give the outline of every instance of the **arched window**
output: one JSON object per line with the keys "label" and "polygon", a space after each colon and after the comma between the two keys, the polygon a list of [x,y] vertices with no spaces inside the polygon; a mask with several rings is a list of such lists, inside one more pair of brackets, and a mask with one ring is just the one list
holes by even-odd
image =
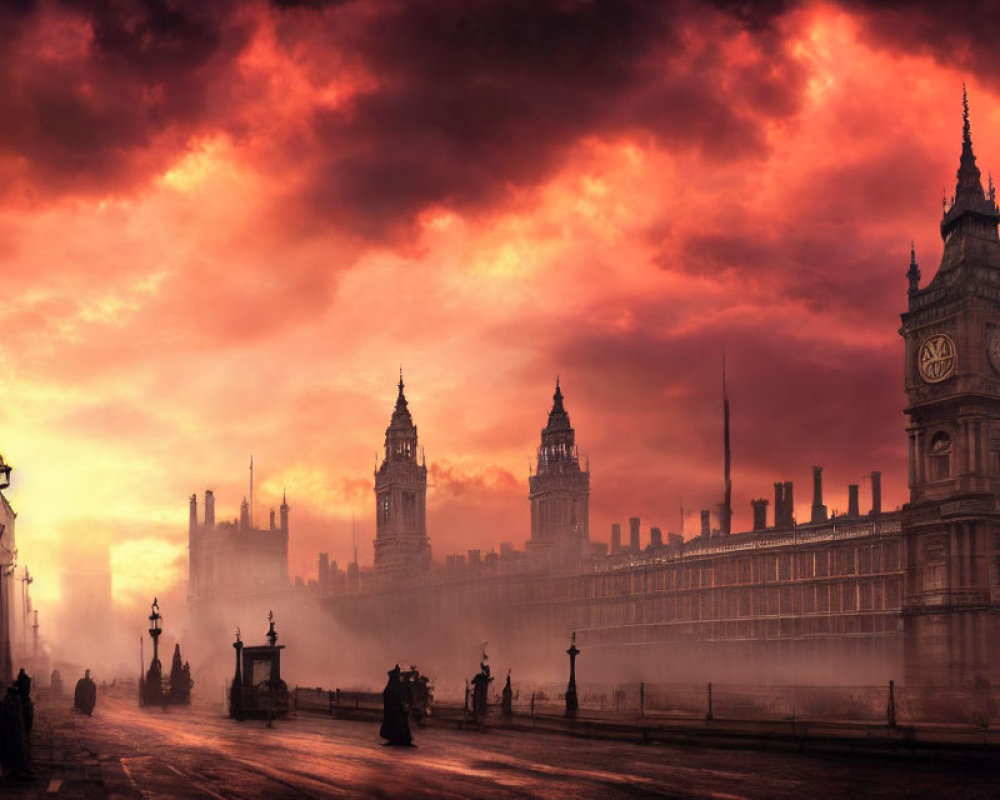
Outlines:
{"label": "arched window", "polygon": [[930,451],[930,471],[932,480],[944,480],[950,477],[950,463],[952,447],[949,435],[943,432],[939,432],[932,437]]}

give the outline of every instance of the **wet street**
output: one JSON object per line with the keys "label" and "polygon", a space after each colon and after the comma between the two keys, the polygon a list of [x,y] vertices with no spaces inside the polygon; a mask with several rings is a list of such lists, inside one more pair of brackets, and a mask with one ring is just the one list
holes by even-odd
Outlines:
{"label": "wet street", "polygon": [[377,724],[303,715],[274,723],[270,729],[261,721],[234,722],[223,716],[218,706],[166,711],[141,710],[130,701],[101,699],[92,719],[44,704],[39,707],[39,729],[56,732],[55,742],[74,742],[67,759],[83,759],[102,775],[105,793],[73,793],[68,782],[51,781],[39,788],[38,796],[109,796],[159,798],[214,798],[218,800],[268,798],[578,798],[687,797],[702,798],[963,797],[997,797],[997,771],[982,766],[857,756],[829,756],[623,743],[540,733],[518,733],[495,729],[472,731],[440,726],[415,730],[416,748],[382,747]]}

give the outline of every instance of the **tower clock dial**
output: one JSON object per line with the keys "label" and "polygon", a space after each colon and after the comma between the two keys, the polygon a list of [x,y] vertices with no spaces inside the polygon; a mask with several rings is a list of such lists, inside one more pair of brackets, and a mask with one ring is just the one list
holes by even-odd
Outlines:
{"label": "tower clock dial", "polygon": [[993,331],[988,340],[988,356],[991,364],[996,371],[1000,372],[1000,329]]}
{"label": "tower clock dial", "polygon": [[[927,383],[940,383],[947,379],[954,373],[956,362],[956,349],[953,341],[947,334],[934,334],[925,339],[921,344],[918,353],[918,363],[920,376]],[[992,339],[991,341],[991,358],[992,356]]]}

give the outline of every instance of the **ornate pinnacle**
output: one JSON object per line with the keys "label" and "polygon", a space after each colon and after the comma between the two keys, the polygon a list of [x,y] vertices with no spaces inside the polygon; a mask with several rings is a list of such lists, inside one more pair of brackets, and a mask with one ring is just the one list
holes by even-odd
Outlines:
{"label": "ornate pinnacle", "polygon": [[966,85],[963,81],[962,86],[963,91],[962,95],[963,109],[963,142],[968,142],[971,146],[971,133],[969,117],[969,109]]}
{"label": "ornate pinnacle", "polygon": [[907,272],[908,285],[908,292],[911,296],[919,290],[919,283],[921,275],[916,259],[914,242],[911,239],[911,254],[909,268]]}

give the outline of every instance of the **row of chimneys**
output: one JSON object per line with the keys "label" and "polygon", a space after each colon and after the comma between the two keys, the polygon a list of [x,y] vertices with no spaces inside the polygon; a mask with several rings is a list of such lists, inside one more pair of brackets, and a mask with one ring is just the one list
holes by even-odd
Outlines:
{"label": "row of chimneys", "polygon": [[[204,519],[203,528],[208,529],[214,529],[216,524],[215,517],[215,500],[213,490],[206,490],[204,501]],[[199,527],[197,508],[197,496],[192,493],[189,504],[189,526],[192,531]],[[249,530],[251,526],[248,501],[244,498],[241,505],[241,516],[238,524],[241,530]],[[280,529],[286,532],[288,531],[288,514],[289,508],[284,498],[280,510]],[[275,511],[271,508],[269,518],[269,530],[277,530],[276,526]]]}
{"label": "row of chimneys", "polygon": [[[629,540],[628,545],[623,547],[621,539],[622,532],[621,523],[612,523],[611,528],[611,536],[610,555],[619,554],[628,552],[637,553],[641,552],[640,531],[640,518],[632,516],[629,520]],[[650,536],[649,547],[654,548],[663,547],[663,536],[660,527],[650,527]],[[668,544],[679,544],[683,538],[677,534],[668,533]]]}
{"label": "row of chimneys", "polygon": [[[789,481],[774,483],[775,495],[774,528],[791,528],[795,523],[794,516],[793,483]],[[828,518],[827,506],[823,503],[822,490],[822,467],[813,466],[813,499],[810,522],[814,523],[825,522]],[[766,530],[768,500],[764,498],[750,500],[753,510],[753,531]],[[881,473],[874,470],[871,474],[872,515],[881,514]],[[856,518],[861,516],[859,509],[859,484],[849,484],[847,518]],[[702,533],[706,536],[706,516],[708,512],[702,511]]]}

